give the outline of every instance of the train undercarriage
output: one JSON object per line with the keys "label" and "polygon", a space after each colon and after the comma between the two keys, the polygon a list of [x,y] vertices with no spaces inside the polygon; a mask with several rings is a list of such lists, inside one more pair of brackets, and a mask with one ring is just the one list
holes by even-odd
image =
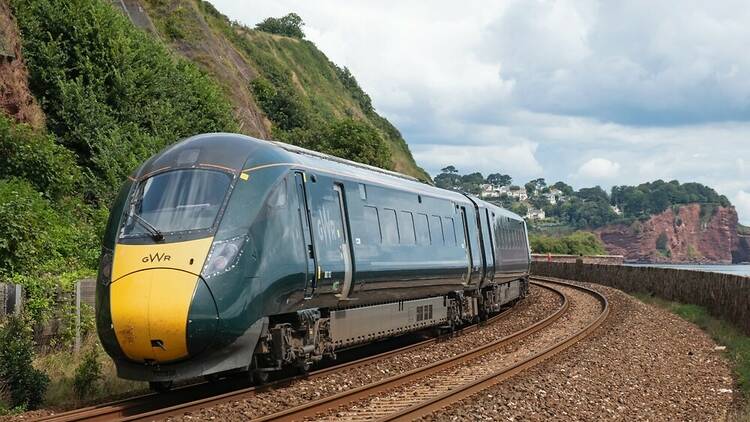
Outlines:
{"label": "train undercarriage", "polygon": [[265,380],[269,373],[294,366],[303,372],[324,358],[335,359],[337,351],[383,339],[429,328],[451,331],[464,325],[475,322],[501,310],[504,306],[524,297],[528,291],[528,279],[524,278],[503,283],[493,284],[481,290],[472,292],[456,291],[448,295],[343,309],[308,309],[289,314],[271,317],[267,331],[261,335],[253,357],[251,372],[261,381]]}

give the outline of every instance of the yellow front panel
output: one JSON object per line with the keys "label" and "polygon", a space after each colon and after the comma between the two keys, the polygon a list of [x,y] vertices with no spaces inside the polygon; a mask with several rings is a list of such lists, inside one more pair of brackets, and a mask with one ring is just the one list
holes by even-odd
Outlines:
{"label": "yellow front panel", "polygon": [[110,303],[113,327],[119,344],[126,356],[134,361],[154,360],[158,362],[165,362],[187,357],[187,323],[189,309],[202,267],[213,238],[209,238],[187,242],[152,245],[116,245],[113,266],[113,281],[110,287]]}
{"label": "yellow front panel", "polygon": [[116,281],[121,277],[130,273],[144,269],[153,268],[173,268],[199,274],[214,237],[182,242],[144,245],[117,244],[115,248],[112,275],[112,280]]}

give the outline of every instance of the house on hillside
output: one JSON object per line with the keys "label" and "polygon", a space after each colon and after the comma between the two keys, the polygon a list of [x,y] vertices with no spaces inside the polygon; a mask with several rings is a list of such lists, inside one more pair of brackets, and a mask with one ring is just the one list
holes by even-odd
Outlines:
{"label": "house on hillside", "polygon": [[480,198],[498,198],[505,194],[509,192],[509,186],[498,186],[490,184],[481,184],[480,187],[481,191],[480,192]]}
{"label": "house on hillside", "polygon": [[542,220],[546,218],[545,210],[541,209],[529,208],[525,217],[526,219],[531,220]]}
{"label": "house on hillside", "polygon": [[522,188],[520,188],[515,190],[511,189],[508,192],[508,196],[509,196],[518,200],[519,201],[525,201],[528,199],[528,195],[526,189]]}
{"label": "house on hillside", "polygon": [[561,202],[565,199],[565,197],[560,189],[552,188],[547,192],[543,194],[543,196],[550,204],[555,205]]}

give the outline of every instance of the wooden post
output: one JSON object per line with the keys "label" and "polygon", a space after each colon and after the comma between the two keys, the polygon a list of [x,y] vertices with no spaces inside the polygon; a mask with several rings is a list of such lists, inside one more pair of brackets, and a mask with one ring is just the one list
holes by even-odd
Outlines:
{"label": "wooden post", "polygon": [[75,330],[75,343],[74,350],[77,355],[80,351],[81,341],[81,282],[80,280],[75,283],[75,305],[76,309]]}

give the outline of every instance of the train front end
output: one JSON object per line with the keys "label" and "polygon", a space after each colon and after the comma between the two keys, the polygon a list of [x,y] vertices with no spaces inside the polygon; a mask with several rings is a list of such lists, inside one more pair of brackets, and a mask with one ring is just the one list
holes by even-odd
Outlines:
{"label": "train front end", "polygon": [[[152,158],[124,185],[113,206],[105,235],[97,286],[97,329],[104,348],[115,361],[119,377],[150,381],[155,389],[164,388],[174,380],[205,375],[247,365],[229,352],[214,353],[222,347],[221,304],[214,296],[210,283],[215,281],[230,286],[238,284],[235,267],[245,245],[247,237],[219,230],[234,186],[246,176],[241,171],[246,158],[247,140],[215,135],[205,140],[205,136],[184,141]],[[254,337],[250,334],[247,347],[253,347],[259,330]]]}

